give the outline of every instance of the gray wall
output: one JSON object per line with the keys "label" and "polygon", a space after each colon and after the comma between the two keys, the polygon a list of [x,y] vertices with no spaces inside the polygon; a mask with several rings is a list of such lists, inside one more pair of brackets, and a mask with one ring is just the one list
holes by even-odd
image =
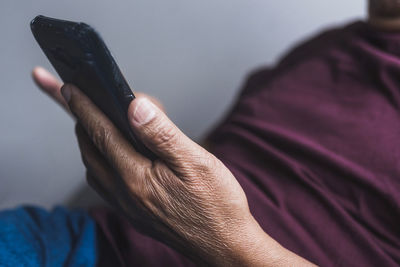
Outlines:
{"label": "gray wall", "polygon": [[337,0],[333,1],[305,0],[268,1],[264,0],[213,0],[191,1],[184,0],[88,1],[63,1],[45,0],[27,1],[1,0],[0,5],[0,83],[0,208],[11,207],[23,203],[41,204],[47,207],[67,201],[84,183],[84,171],[73,132],[73,122],[62,110],[36,89],[30,78],[30,71],[33,66],[40,65],[50,68],[49,64],[30,33],[29,22],[35,15],[39,14],[86,22],[97,28],[112,51],[126,77],[134,89],[154,95],[163,102],[170,116],[188,135],[197,140],[219,119],[229,106],[238,90],[247,72],[258,66],[273,64],[278,57],[295,43],[327,26],[344,23],[355,18],[363,18],[365,11],[365,0]]}

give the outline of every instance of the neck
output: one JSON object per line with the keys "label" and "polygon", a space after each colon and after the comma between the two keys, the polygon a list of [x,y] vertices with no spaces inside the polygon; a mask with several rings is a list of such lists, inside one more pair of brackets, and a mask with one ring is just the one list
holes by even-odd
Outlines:
{"label": "neck", "polygon": [[382,17],[370,16],[368,20],[368,23],[375,28],[385,31],[400,31],[400,17],[396,17],[390,18]]}
{"label": "neck", "polygon": [[381,30],[388,31],[400,31],[400,1],[396,0],[369,0],[369,17],[368,21],[370,25]]}

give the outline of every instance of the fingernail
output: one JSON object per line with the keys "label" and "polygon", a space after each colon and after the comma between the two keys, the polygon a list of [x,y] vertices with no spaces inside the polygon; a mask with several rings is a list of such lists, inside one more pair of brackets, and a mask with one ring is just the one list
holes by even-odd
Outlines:
{"label": "fingernail", "polygon": [[64,98],[68,104],[69,100],[70,102],[71,94],[71,90],[69,86],[63,86],[61,89],[61,93]]}
{"label": "fingernail", "polygon": [[154,105],[146,98],[139,98],[135,100],[138,101],[134,110],[133,115],[133,119],[135,123],[140,125],[145,124],[149,122],[154,118],[156,113],[154,107]]}

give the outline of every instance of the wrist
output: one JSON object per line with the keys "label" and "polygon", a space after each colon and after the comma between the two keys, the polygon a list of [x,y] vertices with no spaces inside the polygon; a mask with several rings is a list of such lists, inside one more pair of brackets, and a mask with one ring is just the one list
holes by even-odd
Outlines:
{"label": "wrist", "polygon": [[235,243],[234,252],[238,262],[240,262],[240,266],[270,266],[279,262],[284,259],[285,249],[271,237],[265,233],[258,223],[252,217],[252,222],[246,227],[246,232],[240,236],[240,241]]}
{"label": "wrist", "polygon": [[283,247],[280,244],[267,234],[262,229],[255,219],[251,216],[251,220],[244,226],[243,230],[235,234],[234,240],[230,245],[230,259],[225,259],[225,261],[216,265],[227,266],[295,266],[313,266],[313,264]]}

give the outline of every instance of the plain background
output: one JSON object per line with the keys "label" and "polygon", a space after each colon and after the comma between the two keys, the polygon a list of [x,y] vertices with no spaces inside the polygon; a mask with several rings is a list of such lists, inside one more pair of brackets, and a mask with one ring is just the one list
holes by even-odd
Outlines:
{"label": "plain background", "polygon": [[30,19],[39,14],[89,23],[98,30],[113,53],[122,71],[133,88],[155,96],[163,102],[169,115],[183,131],[196,140],[200,139],[224,114],[234,99],[248,72],[257,67],[274,64],[281,55],[296,43],[327,27],[339,26],[352,20],[365,18],[366,4],[364,0],[337,0],[333,1],[309,0],[268,1],[264,0],[208,0],[194,1],[180,0],[86,1],[77,0],[63,1],[45,0],[27,1],[1,0],[0,8],[0,209],[26,203],[49,207],[71,201],[79,191],[79,198],[86,198],[89,191],[80,191],[85,182],[83,167],[73,131],[73,120],[34,86],[30,76],[31,69],[36,65],[42,65],[52,70],[44,55],[34,40],[29,28]]}

